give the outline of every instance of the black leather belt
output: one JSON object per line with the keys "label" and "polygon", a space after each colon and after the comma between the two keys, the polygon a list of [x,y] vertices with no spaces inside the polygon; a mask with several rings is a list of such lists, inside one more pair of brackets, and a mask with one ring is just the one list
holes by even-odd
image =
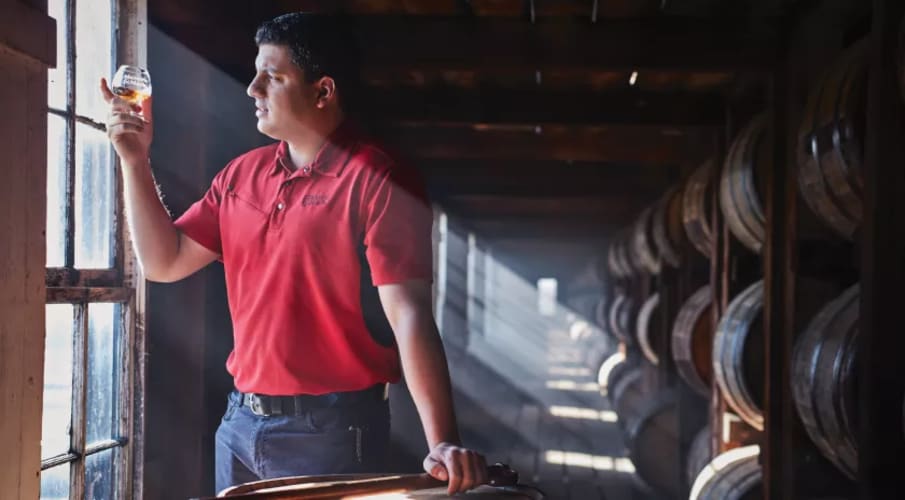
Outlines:
{"label": "black leather belt", "polygon": [[373,403],[386,401],[388,392],[388,384],[382,383],[359,391],[329,393],[321,395],[305,395],[273,396],[250,393],[237,392],[240,399],[240,405],[247,407],[255,414],[259,416],[277,416],[281,415],[296,416],[318,409],[341,407],[348,407],[363,403]]}

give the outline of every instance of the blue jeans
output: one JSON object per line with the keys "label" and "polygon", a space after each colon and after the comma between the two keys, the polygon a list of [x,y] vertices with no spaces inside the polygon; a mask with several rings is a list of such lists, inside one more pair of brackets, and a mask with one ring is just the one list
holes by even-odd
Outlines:
{"label": "blue jeans", "polygon": [[350,406],[313,409],[296,416],[257,416],[247,407],[241,406],[238,393],[234,392],[229,395],[227,408],[215,437],[215,485],[217,493],[230,486],[252,481],[290,476],[307,475],[383,472],[388,447],[390,420],[388,401],[358,403]]}

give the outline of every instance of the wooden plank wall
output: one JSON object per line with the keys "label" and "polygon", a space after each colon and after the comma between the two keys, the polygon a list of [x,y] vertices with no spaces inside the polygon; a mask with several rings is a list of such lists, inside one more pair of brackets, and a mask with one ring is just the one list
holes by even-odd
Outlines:
{"label": "wooden plank wall", "polygon": [[0,185],[0,233],[4,242],[0,247],[0,382],[0,443],[5,457],[0,472],[0,491],[4,497],[21,499],[38,498],[40,482],[40,450],[43,377],[45,274],[46,176],[47,136],[46,128],[47,68],[54,65],[55,27],[53,20],[45,16],[46,4],[35,6],[19,2],[4,2],[0,19],[0,111],[0,150],[4,153],[0,167],[4,180]]}

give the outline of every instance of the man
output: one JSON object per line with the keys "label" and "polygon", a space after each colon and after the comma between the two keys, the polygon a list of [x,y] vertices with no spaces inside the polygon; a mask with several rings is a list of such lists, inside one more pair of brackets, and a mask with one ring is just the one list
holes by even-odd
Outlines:
{"label": "man", "polygon": [[100,88],[110,106],[108,135],[122,163],[127,218],[139,260],[147,280],[166,282],[180,280],[219,258],[224,265],[236,345],[226,364],[236,386],[216,437],[216,490],[239,483],[281,476],[375,471],[380,465],[389,437],[389,413],[384,384],[397,381],[403,369],[431,449],[422,466],[436,479],[449,481],[449,494],[473,488],[487,481],[484,457],[459,445],[446,360],[431,310],[431,213],[422,187],[411,171],[362,134],[346,117],[356,74],[353,46],[338,17],[288,14],[264,23],[257,32],[256,75],[246,91],[255,101],[258,130],[280,142],[238,156],[215,177],[208,192],[174,223],[159,199],[148,160],[153,128],[151,98],[134,108],[112,94],[103,80]]}

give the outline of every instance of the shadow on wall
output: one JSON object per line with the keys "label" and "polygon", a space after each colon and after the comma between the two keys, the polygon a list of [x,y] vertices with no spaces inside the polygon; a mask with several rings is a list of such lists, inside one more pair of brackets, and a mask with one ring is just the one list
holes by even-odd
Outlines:
{"label": "shadow on wall", "polygon": [[[616,416],[605,408],[595,379],[601,360],[617,347],[591,319],[596,301],[581,298],[572,302],[582,309],[582,314],[556,300],[551,304],[543,290],[494,257],[492,250],[441,217],[439,221],[437,288],[437,319],[447,352],[460,430],[466,444],[483,452],[491,462],[518,459],[512,455],[520,450],[540,454],[540,460],[571,460],[578,455],[553,444],[565,442],[588,441],[588,420],[612,427]],[[403,383],[390,391],[393,416],[394,470],[418,471],[427,448],[416,410]],[[546,436],[538,432],[537,413],[558,421],[556,431],[569,436]],[[623,450],[620,440],[605,452],[619,459]],[[525,415],[535,413],[528,422]]]}

